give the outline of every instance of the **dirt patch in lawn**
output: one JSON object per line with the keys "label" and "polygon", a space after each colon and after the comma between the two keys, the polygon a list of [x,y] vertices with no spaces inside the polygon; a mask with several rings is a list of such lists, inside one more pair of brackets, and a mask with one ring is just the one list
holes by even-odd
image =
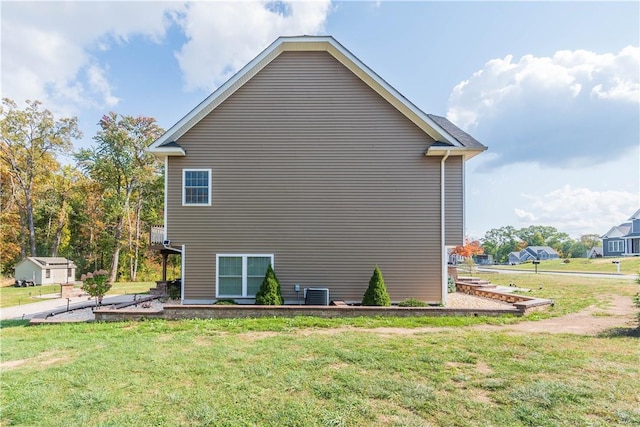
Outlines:
{"label": "dirt patch in lawn", "polygon": [[0,362],[0,370],[8,370],[23,367],[35,367],[37,366],[42,367],[57,364],[65,363],[70,361],[68,357],[55,352],[45,352],[31,358],[6,361]]}
{"label": "dirt patch in lawn", "polygon": [[[591,306],[579,312],[549,319],[534,321],[526,321],[509,325],[482,325],[470,326],[470,328],[491,331],[509,331],[531,333],[565,333],[596,336],[611,330],[619,331],[618,335],[633,335],[638,331],[637,310],[630,297],[614,295],[606,308]],[[331,335],[347,332],[362,332],[371,333],[381,336],[411,335],[444,332],[460,330],[460,327],[431,327],[401,328],[387,327],[373,328],[341,327],[328,329],[302,329],[294,332],[303,335],[312,335],[316,334]],[[265,337],[272,336],[273,332],[252,332],[244,334],[251,338]]]}
{"label": "dirt patch in lawn", "polygon": [[624,328],[631,329],[637,327],[637,310],[630,297],[614,295],[611,300],[609,306],[603,309],[593,306],[579,312],[559,317],[536,321],[527,321],[515,324],[503,326],[481,325],[475,327],[485,330],[511,330],[520,332],[539,333],[565,333],[596,336],[611,328]]}

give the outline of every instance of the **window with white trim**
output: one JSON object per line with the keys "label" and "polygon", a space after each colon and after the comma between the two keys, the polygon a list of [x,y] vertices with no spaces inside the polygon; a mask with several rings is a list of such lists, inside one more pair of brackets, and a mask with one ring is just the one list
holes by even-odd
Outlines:
{"label": "window with white trim", "polygon": [[624,241],[620,240],[615,240],[617,241],[609,241],[608,244],[609,248],[609,252],[623,252],[624,250]]}
{"label": "window with white trim", "polygon": [[216,256],[216,291],[217,297],[246,297],[251,298],[255,296],[263,281],[269,264],[273,265],[273,254],[265,255],[253,255],[224,254]]}
{"label": "window with white trim", "polygon": [[183,205],[194,206],[211,206],[211,169],[183,169],[183,184],[182,188],[183,196]]}

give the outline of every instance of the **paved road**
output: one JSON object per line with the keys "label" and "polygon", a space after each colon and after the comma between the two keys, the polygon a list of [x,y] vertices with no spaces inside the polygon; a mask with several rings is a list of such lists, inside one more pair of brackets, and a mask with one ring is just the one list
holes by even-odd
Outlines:
{"label": "paved road", "polygon": [[[39,314],[47,314],[53,312],[66,310],[68,303],[70,309],[81,308],[95,304],[95,299],[85,296],[69,298],[68,302],[66,298],[56,298],[33,303],[10,307],[0,308],[0,320],[13,319],[30,319]],[[103,298],[103,304],[116,304],[133,300],[134,295],[114,295]]]}
{"label": "paved road", "polygon": [[[538,270],[538,274],[555,275],[573,276],[580,277],[588,277],[611,278],[629,280],[634,280],[638,278],[638,275],[609,274],[596,272],[592,273],[564,272],[546,271]],[[480,267],[481,268],[477,268],[478,271],[489,272],[504,274],[530,274],[535,272],[532,270],[516,270],[496,269]]]}

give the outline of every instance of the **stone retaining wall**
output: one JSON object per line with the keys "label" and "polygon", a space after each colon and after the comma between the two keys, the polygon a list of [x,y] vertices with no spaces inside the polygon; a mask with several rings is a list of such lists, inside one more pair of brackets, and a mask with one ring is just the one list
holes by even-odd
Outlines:
{"label": "stone retaining wall", "polygon": [[470,282],[456,282],[456,291],[481,297],[502,301],[514,304],[514,307],[523,312],[534,311],[540,310],[553,305],[553,300],[543,299],[521,295],[497,291],[494,286],[488,286],[481,284]]}
{"label": "stone retaining wall", "polygon": [[385,317],[446,316],[499,316],[507,314],[521,316],[525,312],[516,308],[494,309],[471,309],[436,307],[373,307],[351,306],[317,306],[295,305],[273,306],[231,305],[165,305],[163,310],[150,311],[134,310],[95,310],[94,314],[97,321],[120,321],[159,318],[174,320],[180,319],[207,318],[218,318],[222,319],[237,318],[282,317],[310,316],[326,318],[343,317],[378,316]]}

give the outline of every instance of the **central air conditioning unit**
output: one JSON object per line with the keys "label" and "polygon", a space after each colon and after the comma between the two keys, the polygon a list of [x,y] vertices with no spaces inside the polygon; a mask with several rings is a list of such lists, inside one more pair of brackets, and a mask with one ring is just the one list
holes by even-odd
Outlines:
{"label": "central air conditioning unit", "polygon": [[305,288],[305,305],[316,305],[329,306],[329,288]]}

